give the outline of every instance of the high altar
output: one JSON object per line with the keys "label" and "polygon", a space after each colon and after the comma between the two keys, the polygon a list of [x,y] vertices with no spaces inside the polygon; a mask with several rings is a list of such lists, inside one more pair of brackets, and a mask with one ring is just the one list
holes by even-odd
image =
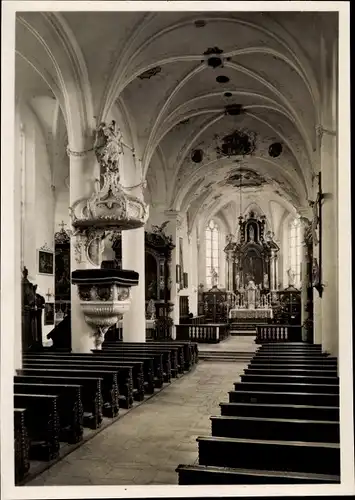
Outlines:
{"label": "high altar", "polygon": [[236,306],[229,313],[229,319],[261,321],[272,319],[273,315],[272,303],[275,299],[277,288],[277,257],[279,248],[273,239],[273,234],[269,232],[265,234],[265,215],[258,218],[252,210],[246,219],[239,217],[239,234],[238,241],[234,241],[233,235],[229,237],[225,251],[227,255],[227,288],[236,294]]}

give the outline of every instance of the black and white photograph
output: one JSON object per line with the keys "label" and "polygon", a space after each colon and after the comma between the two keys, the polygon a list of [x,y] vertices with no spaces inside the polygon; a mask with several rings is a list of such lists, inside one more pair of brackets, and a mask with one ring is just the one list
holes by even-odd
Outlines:
{"label": "black and white photograph", "polygon": [[[354,493],[354,465],[350,172],[349,2],[143,2],[19,1],[3,1],[2,98],[3,103],[2,174],[1,339],[1,449],[1,476],[4,499],[64,498],[268,496],[347,495]],[[31,289],[48,291],[40,335],[33,320],[38,309]]]}

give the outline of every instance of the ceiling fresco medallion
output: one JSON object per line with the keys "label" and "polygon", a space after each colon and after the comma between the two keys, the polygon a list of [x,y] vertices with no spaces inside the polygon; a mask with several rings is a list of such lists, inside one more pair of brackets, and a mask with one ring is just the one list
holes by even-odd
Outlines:
{"label": "ceiling fresco medallion", "polygon": [[252,155],[256,148],[256,133],[252,132],[239,130],[235,130],[234,132],[221,138],[221,142],[216,148],[216,152],[218,157],[226,156],[224,157],[239,156]]}
{"label": "ceiling fresco medallion", "polygon": [[233,173],[225,180],[225,184],[234,187],[257,187],[263,185],[266,181],[261,175],[254,171],[246,169],[239,169]]}

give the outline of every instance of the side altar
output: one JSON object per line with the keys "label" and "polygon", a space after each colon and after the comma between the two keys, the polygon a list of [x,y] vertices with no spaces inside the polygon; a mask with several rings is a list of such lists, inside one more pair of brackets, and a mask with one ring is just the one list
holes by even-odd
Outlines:
{"label": "side altar", "polygon": [[236,299],[235,305],[229,312],[229,319],[244,322],[265,322],[273,318],[273,310],[272,306],[277,300],[277,261],[279,249],[273,238],[273,233],[269,231],[265,235],[266,216],[257,217],[252,210],[246,218],[239,216],[239,232],[237,242],[233,235],[229,235],[225,249],[227,257],[227,289],[235,293]]}

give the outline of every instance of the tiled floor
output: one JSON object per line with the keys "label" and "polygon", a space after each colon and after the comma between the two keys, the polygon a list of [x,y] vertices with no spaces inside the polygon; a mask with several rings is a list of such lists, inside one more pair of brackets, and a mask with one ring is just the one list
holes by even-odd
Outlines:
{"label": "tiled floor", "polygon": [[173,383],[158,394],[103,431],[62,460],[30,482],[25,486],[79,485],[178,484],[175,469],[180,463],[193,464],[197,459],[197,448],[196,437],[200,435],[210,435],[210,416],[220,414],[219,403],[228,400],[228,391],[233,390],[233,382],[238,381],[245,367],[245,363],[200,362],[191,372]]}

